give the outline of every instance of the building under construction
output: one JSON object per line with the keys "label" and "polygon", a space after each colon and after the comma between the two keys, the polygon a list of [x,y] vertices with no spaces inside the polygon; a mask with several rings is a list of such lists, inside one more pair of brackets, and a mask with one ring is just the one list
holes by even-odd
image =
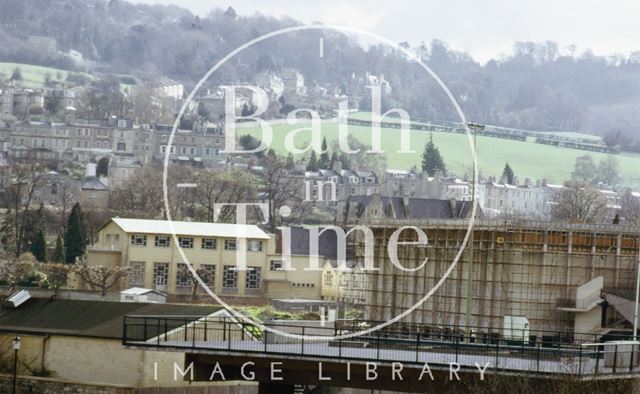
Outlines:
{"label": "building under construction", "polygon": [[[505,316],[524,318],[531,330],[549,330],[567,332],[585,332],[605,334],[614,327],[628,329],[632,323],[633,297],[628,296],[635,293],[637,269],[640,259],[640,226],[574,224],[511,220],[476,220],[471,236],[459,260],[442,285],[433,295],[401,321],[436,325],[477,326],[480,330],[503,327]],[[360,273],[361,283],[365,283],[367,295],[362,306],[366,319],[384,321],[398,315],[418,302],[445,275],[463,244],[469,224],[468,220],[385,220],[358,221],[372,230],[375,237],[375,265],[380,271]],[[397,249],[398,261],[406,268],[417,267],[427,258],[426,266],[414,272],[403,271],[391,263],[388,254],[388,245],[391,233],[404,226],[417,226],[427,234],[428,246],[400,245]],[[364,244],[361,237],[355,236],[350,244],[352,256],[361,261],[364,256]],[[406,228],[400,233],[399,242],[417,241],[416,231]],[[467,305],[469,269],[471,273],[472,291]],[[608,303],[608,293],[613,301]]]}

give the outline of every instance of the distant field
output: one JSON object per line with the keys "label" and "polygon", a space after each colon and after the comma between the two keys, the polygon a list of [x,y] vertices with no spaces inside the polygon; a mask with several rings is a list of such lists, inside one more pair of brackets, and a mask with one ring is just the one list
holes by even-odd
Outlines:
{"label": "distant field", "polygon": [[[0,74],[4,74],[4,78],[10,78],[13,72],[16,67],[20,68],[23,79],[20,83],[26,88],[36,89],[41,88],[44,86],[45,79],[47,74],[50,76],[51,80],[56,81],[64,82],[70,72],[63,70],[50,67],[46,67],[27,64],[10,63],[0,62]],[[93,74],[81,73],[90,79],[94,79]],[[121,83],[120,85],[122,89],[132,86],[132,85]],[[119,77],[123,77],[125,75],[118,75]],[[59,75],[61,79],[58,78]]]}
{"label": "distant field", "polygon": [[67,78],[68,72],[54,68],[48,67],[36,66],[27,64],[5,63],[0,62],[0,73],[5,75],[6,78],[10,78],[13,72],[16,67],[20,68],[23,79],[21,82],[24,87],[31,88],[40,88],[44,85],[45,77],[49,73],[51,80],[56,80],[59,72],[61,75],[61,81],[63,81]]}
{"label": "distant field", "polygon": [[[520,181],[526,178],[537,179],[546,179],[550,182],[560,183],[570,177],[576,157],[587,154],[591,155],[597,164],[606,154],[551,146],[526,142],[477,136],[477,153],[480,173],[484,176],[500,176],[506,162],[509,162]],[[471,173],[472,163],[467,135],[441,132],[433,132],[434,143],[438,146],[445,159],[446,164],[449,170],[460,176]],[[383,129],[382,146],[387,154],[388,167],[394,169],[407,169],[415,165],[420,167],[421,153],[430,133],[423,131],[411,131],[411,144],[416,153],[410,154],[398,154],[399,144],[398,129]],[[620,165],[624,184],[640,189],[640,155],[617,155]],[[274,139],[272,146],[278,153],[285,154],[283,142],[287,132],[304,126],[296,125],[274,124]],[[370,129],[366,127],[349,125],[349,133],[367,145],[370,141]],[[322,131],[328,142],[337,140],[337,123],[323,123]],[[249,134],[261,139],[260,129],[238,129],[238,135]],[[295,141],[298,146],[307,145],[310,139],[307,132]]]}

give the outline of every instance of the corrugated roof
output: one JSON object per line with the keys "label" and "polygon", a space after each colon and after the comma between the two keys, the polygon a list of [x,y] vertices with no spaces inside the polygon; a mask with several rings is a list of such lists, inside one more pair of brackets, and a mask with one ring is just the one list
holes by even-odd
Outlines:
{"label": "corrugated roof", "polygon": [[191,321],[203,316],[207,316],[218,311],[221,307],[175,304],[131,303],[100,301],[60,300],[53,300],[45,298],[33,298],[14,309],[5,309],[0,312],[0,329],[41,334],[55,334],[118,339],[122,338],[123,318],[127,315],[154,316],[190,316],[185,319]]}
{"label": "corrugated roof", "polygon": [[115,223],[127,233],[158,234],[171,234],[182,235],[205,236],[212,236],[232,238],[236,238],[239,233],[247,238],[258,239],[269,239],[269,235],[255,225],[245,225],[221,223],[194,222],[157,220],[118,218],[111,219]]}

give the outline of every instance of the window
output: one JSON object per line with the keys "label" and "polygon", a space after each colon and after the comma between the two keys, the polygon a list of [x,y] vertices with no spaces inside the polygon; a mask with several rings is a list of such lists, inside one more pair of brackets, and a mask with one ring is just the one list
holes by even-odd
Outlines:
{"label": "window", "polygon": [[153,283],[154,289],[161,291],[166,291],[168,282],[169,263],[154,263],[153,279]]}
{"label": "window", "polygon": [[144,286],[145,282],[145,262],[141,261],[130,261],[130,269],[129,273],[128,282],[129,286]]}
{"label": "window", "polygon": [[176,288],[176,292],[190,292],[192,288],[193,282],[192,284],[191,273],[185,263],[177,263],[176,282],[175,281]]}
{"label": "window", "polygon": [[226,239],[224,243],[224,249],[227,250],[236,250],[237,247],[235,239]]}
{"label": "window", "polygon": [[260,284],[261,268],[259,267],[248,267],[248,268],[246,272],[246,280],[245,287],[248,289],[258,289],[260,288]]}
{"label": "window", "polygon": [[143,235],[135,234],[131,236],[131,245],[136,246],[146,246],[147,239],[146,235]]}
{"label": "window", "polygon": [[237,286],[237,271],[235,270],[235,266],[229,266],[227,265],[223,267],[223,285],[222,283],[223,288],[234,288],[234,290]]}
{"label": "window", "polygon": [[126,149],[126,143],[122,142],[118,142],[117,145],[117,151],[125,151]]}
{"label": "window", "polygon": [[325,286],[333,286],[333,273],[330,271],[326,271],[323,278],[323,282]]}
{"label": "window", "polygon": [[281,260],[271,260],[270,263],[270,270],[273,271],[278,271],[282,269],[282,265],[283,265]]}
{"label": "window", "polygon": [[193,248],[193,238],[191,237],[178,237],[179,241],[180,247],[185,248]]}
{"label": "window", "polygon": [[249,240],[247,244],[247,250],[251,252],[258,252],[262,251],[262,241],[256,240]]}
{"label": "window", "polygon": [[202,249],[216,249],[217,246],[216,239],[212,238],[204,238],[202,239],[202,243],[201,245]]}
{"label": "window", "polygon": [[169,247],[170,245],[170,236],[155,236],[155,246],[158,247]]}

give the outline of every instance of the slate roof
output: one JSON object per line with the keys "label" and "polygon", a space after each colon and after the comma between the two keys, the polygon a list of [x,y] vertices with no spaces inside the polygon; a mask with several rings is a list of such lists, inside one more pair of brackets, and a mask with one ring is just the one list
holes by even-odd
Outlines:
{"label": "slate roof", "polygon": [[[385,218],[393,219],[455,219],[468,218],[471,213],[472,205],[470,202],[460,201],[453,202],[449,200],[418,198],[408,198],[406,203],[402,197],[380,197],[380,208]],[[361,217],[365,214],[365,209],[375,201],[372,195],[367,196],[361,195],[349,196],[348,204],[355,207],[355,211],[350,212],[357,217]],[[477,212],[477,218],[481,213],[479,208]]]}
{"label": "slate roof", "polygon": [[219,310],[218,306],[187,305],[177,304],[129,303],[102,301],[62,300],[53,300],[46,298],[31,298],[16,308],[3,308],[0,312],[0,330],[12,331],[17,333],[54,334],[88,337],[118,339],[122,339],[123,329],[123,318],[127,315],[158,316],[189,316],[186,321],[193,321],[200,317],[207,316]]}
{"label": "slate roof", "polygon": [[101,182],[98,178],[94,177],[86,177],[83,182],[81,188],[81,189],[86,190],[98,190],[102,191],[104,190],[108,190],[108,187]]}
{"label": "slate roof", "polygon": [[[310,253],[309,241],[310,237],[310,232],[307,228],[295,226],[290,227],[291,233],[291,251],[292,255],[309,255]],[[328,259],[337,259],[337,237],[335,231],[328,230],[320,234],[318,241],[318,254]],[[281,243],[282,241],[280,232],[278,229],[278,240],[276,250],[277,253],[281,253]]]}

